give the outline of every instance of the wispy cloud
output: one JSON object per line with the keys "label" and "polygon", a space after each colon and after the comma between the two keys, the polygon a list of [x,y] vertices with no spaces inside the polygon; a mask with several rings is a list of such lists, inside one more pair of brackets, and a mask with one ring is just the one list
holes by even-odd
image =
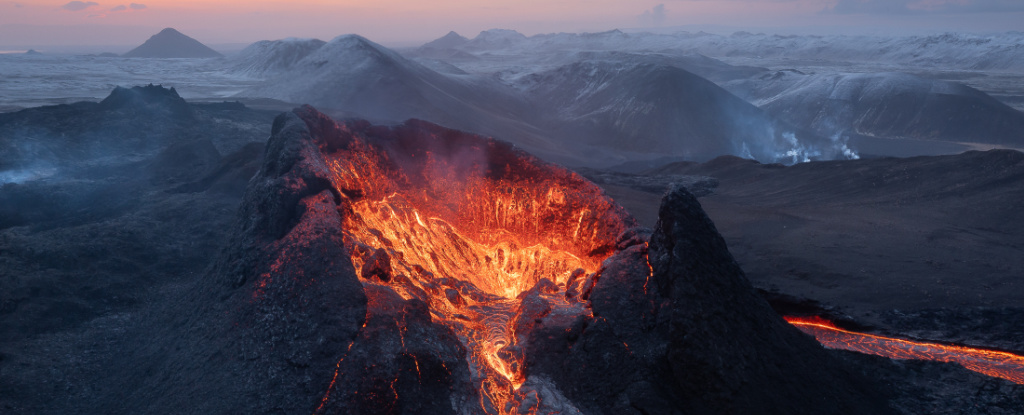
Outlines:
{"label": "wispy cloud", "polygon": [[822,10],[826,13],[849,14],[915,14],[938,13],[976,13],[993,12],[1024,11],[1024,1],[1018,0],[840,0],[833,5]]}
{"label": "wispy cloud", "polygon": [[642,14],[638,16],[638,20],[641,25],[661,25],[666,19],[667,15],[667,11],[664,4],[658,4],[649,10],[645,10]]}
{"label": "wispy cloud", "polygon": [[98,6],[99,4],[95,2],[90,1],[86,2],[76,0],[68,3],[62,6],[63,9],[71,11],[80,11],[85,10],[91,7]]}

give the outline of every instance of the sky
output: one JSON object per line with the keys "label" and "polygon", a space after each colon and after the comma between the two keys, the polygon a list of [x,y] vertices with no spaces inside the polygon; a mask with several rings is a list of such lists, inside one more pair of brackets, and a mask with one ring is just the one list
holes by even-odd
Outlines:
{"label": "sky", "polygon": [[615,29],[736,31],[743,30],[782,34],[835,33],[923,34],[952,31],[982,33],[1024,30],[1024,0],[650,0],[501,0],[287,0],[115,0],[0,0],[0,47],[43,47],[53,45],[137,45],[164,27],[173,27],[207,44],[249,43],[258,40],[291,37],[313,37],[327,40],[341,34],[356,33],[386,45],[395,46],[419,44],[442,36],[452,30],[471,38],[483,30],[494,28],[514,29],[527,35],[560,32],[597,32]]}

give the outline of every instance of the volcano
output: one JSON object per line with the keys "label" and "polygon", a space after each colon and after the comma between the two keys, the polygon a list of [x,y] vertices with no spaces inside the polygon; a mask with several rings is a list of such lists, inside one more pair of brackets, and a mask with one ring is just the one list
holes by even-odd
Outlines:
{"label": "volcano", "polygon": [[124,57],[155,58],[208,58],[223,57],[223,55],[194,39],[172,28],[166,28],[154,35],[141,45],[122,55]]}
{"label": "volcano", "polygon": [[755,293],[694,197],[680,187],[666,195],[655,230],[637,227],[633,218],[582,176],[538,159],[503,142],[413,120],[397,126],[378,126],[362,120],[337,123],[308,106],[276,118],[261,170],[249,183],[231,242],[203,279],[140,330],[147,343],[122,360],[148,364],[110,368],[110,374],[132,391],[122,404],[133,411],[166,413],[185,402],[194,413],[467,413],[471,414],[770,413],[890,413],[883,394],[810,338],[786,323]]}

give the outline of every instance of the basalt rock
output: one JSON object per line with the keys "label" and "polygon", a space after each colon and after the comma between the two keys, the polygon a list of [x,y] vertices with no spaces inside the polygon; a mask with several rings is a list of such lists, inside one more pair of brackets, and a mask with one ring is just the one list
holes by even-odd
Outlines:
{"label": "basalt rock", "polygon": [[712,414],[754,413],[785,414],[891,413],[886,401],[887,397],[863,376],[825,352],[824,348],[786,324],[755,292],[695,198],[681,186],[664,196],[658,224],[648,244],[626,246],[604,262],[590,300],[594,317],[581,317],[569,326],[541,320],[532,333],[526,350],[528,374],[549,379],[587,414],[645,414],[649,413]]}
{"label": "basalt rock", "polygon": [[[339,124],[307,106],[276,118],[261,170],[250,182],[239,213],[238,230],[225,252],[185,304],[199,311],[167,322],[165,331],[129,361],[153,361],[129,379],[144,386],[129,401],[144,412],[247,413],[474,414],[478,413],[663,414],[777,413],[781,414],[888,413],[885,398],[809,338],[784,322],[754,291],[693,195],[679,188],[666,195],[654,234],[640,227],[594,186],[573,173],[543,163],[503,143],[416,121],[397,127],[374,126],[358,121]],[[531,278],[528,284],[510,285],[470,275],[459,264],[510,278]],[[534,215],[480,227],[470,226],[506,212]],[[491,248],[463,235],[505,235],[517,242],[493,241]],[[458,187],[452,179],[458,176],[474,186]],[[194,396],[203,398],[182,408],[183,399]],[[486,194],[451,195],[452,189]],[[509,268],[486,268],[498,262]],[[466,154],[478,156],[466,164]]]}

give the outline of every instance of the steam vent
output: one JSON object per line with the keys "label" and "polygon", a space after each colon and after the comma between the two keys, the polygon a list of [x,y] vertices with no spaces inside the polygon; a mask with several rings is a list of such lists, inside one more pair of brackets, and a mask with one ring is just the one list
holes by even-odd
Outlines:
{"label": "steam vent", "polygon": [[168,323],[159,350],[140,351],[160,356],[142,377],[168,372],[182,374],[161,379],[161,393],[127,398],[155,412],[172,408],[183,395],[197,413],[436,414],[774,414],[890,413],[882,393],[776,314],[758,297],[695,198],[680,187],[664,197],[656,230],[643,229],[596,186],[569,170],[543,162],[505,143],[414,120],[390,128],[361,121],[337,123],[308,106],[277,117],[260,172],[250,181],[232,242],[194,297],[196,313]]}

